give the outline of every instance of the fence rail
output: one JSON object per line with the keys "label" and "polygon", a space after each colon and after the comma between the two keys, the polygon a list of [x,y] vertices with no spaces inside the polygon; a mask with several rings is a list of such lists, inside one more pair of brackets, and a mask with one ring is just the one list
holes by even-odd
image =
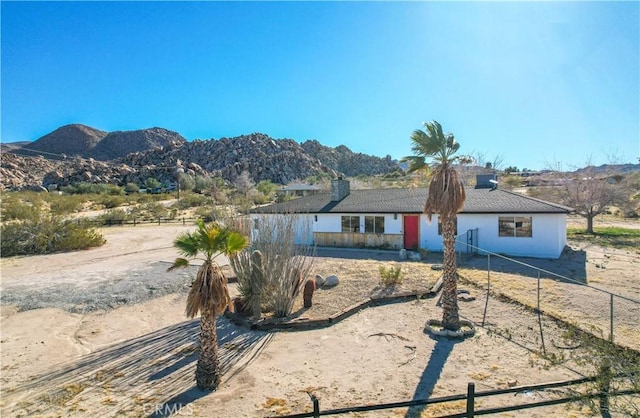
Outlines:
{"label": "fence rail", "polygon": [[135,218],[131,219],[78,219],[74,222],[99,226],[132,226],[148,224],[155,224],[159,225],[163,224],[180,224],[185,225],[189,223],[195,223],[200,218],[188,218],[184,217],[178,218],[164,218],[160,217],[152,220],[147,218],[143,219],[139,219]]}
{"label": "fence rail", "polygon": [[608,398],[614,396],[632,395],[640,393],[639,389],[632,389],[617,391],[610,391],[608,387],[601,387],[601,390],[583,394],[527,403],[482,409],[475,409],[475,398],[496,396],[505,394],[538,391],[555,388],[563,388],[598,381],[599,376],[594,376],[570,380],[533,385],[521,386],[505,389],[476,392],[474,382],[469,382],[467,388],[467,393],[429,399],[419,399],[397,402],[356,406],[321,411],[319,399],[314,394],[309,394],[313,405],[313,411],[288,415],[279,415],[278,418],[311,418],[323,416],[344,414],[358,412],[365,412],[389,409],[394,409],[437,404],[465,400],[466,404],[465,412],[440,416],[440,418],[451,418],[458,417],[462,418],[549,406],[596,398],[600,400],[600,408],[602,412],[608,411]]}

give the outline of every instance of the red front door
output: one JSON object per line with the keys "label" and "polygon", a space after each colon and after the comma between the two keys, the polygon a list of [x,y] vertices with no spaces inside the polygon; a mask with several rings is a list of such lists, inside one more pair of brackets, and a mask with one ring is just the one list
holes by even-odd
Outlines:
{"label": "red front door", "polygon": [[417,249],[419,245],[419,216],[413,215],[404,216],[403,220],[404,226],[404,249]]}

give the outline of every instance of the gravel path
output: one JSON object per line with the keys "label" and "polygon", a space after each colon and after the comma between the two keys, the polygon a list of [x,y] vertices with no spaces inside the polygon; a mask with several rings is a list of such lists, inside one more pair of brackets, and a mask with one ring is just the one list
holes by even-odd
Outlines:
{"label": "gravel path", "polygon": [[107,277],[88,285],[82,285],[66,282],[50,284],[43,283],[39,286],[15,284],[4,288],[0,297],[0,304],[5,305],[14,305],[21,311],[44,308],[59,308],[72,313],[86,313],[95,311],[112,309],[123,305],[139,303],[151,299],[174,293],[186,293],[197,268],[193,266],[185,270],[165,272],[169,264],[164,262],[155,262],[146,268],[129,271],[114,272]]}

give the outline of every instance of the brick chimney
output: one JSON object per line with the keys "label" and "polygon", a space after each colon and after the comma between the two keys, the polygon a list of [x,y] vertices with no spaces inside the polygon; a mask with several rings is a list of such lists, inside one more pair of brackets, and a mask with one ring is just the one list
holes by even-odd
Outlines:
{"label": "brick chimney", "polygon": [[341,201],[345,197],[350,194],[350,181],[340,178],[332,180],[331,185],[331,201],[336,202]]}

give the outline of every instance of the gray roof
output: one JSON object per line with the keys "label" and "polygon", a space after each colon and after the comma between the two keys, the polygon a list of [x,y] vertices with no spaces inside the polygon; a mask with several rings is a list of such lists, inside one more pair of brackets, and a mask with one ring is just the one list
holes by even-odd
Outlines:
{"label": "gray roof", "polygon": [[[250,212],[255,213],[422,213],[429,189],[423,188],[411,188],[401,189],[390,189],[351,190],[350,194],[338,202],[331,202],[331,193],[323,193],[257,208]],[[465,203],[461,213],[569,213],[572,209],[567,207],[503,190],[487,188],[483,189],[467,189]]]}

